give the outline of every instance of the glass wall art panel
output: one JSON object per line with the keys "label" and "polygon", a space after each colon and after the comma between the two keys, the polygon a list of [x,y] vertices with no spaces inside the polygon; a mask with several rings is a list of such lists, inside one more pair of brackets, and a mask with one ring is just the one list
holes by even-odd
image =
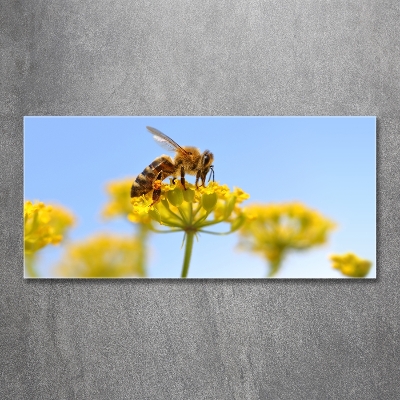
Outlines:
{"label": "glass wall art panel", "polygon": [[24,117],[24,278],[114,278],[142,278],[307,279],[335,279],[376,278],[376,117],[368,117],[64,117]]}

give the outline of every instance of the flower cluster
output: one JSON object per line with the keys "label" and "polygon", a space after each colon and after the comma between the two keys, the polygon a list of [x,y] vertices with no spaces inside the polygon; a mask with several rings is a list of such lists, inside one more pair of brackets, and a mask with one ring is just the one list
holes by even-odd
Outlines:
{"label": "flower cluster", "polygon": [[34,204],[30,201],[26,201],[24,205],[24,244],[25,254],[32,254],[49,244],[56,245],[61,242],[68,228],[69,228],[73,225],[75,220],[72,213],[62,207],[53,205],[46,205],[42,202],[38,202]]}
{"label": "flower cluster", "polygon": [[141,277],[145,276],[144,267],[141,262],[140,257],[140,249],[141,245],[140,241],[130,236],[126,236],[107,234],[99,234],[79,243],[75,243],[68,246],[65,255],[56,268],[55,273],[56,277],[71,278],[106,278]]}
{"label": "flower cluster", "polygon": [[240,243],[240,247],[246,250],[259,253],[266,258],[270,265],[270,271],[269,276],[275,275],[279,269],[282,261],[287,252],[291,250],[303,250],[315,246],[324,244],[327,240],[328,233],[335,227],[334,223],[317,212],[308,208],[300,203],[295,202],[293,203],[263,205],[254,205],[247,207],[244,211],[247,217],[246,221],[240,231],[241,238]]}
{"label": "flower cluster", "polygon": [[[207,187],[197,187],[187,182],[184,189],[178,180],[171,180],[169,184],[159,182],[160,198],[153,200],[153,192],[132,199],[132,211],[128,217],[132,222],[147,216],[168,229],[158,230],[151,226],[152,231],[167,233],[184,231],[184,242],[186,241],[184,258],[181,277],[187,278],[194,237],[199,232],[221,235],[231,233],[240,228],[245,219],[239,204],[248,198],[248,194],[237,188],[232,191],[225,185],[214,182],[209,183]],[[228,231],[223,233],[208,231],[208,227],[226,222],[231,226]]]}
{"label": "flower cluster", "polygon": [[201,187],[197,188],[186,181],[186,191],[177,179],[174,184],[172,179],[169,184],[161,183],[161,195],[160,200],[153,205],[152,193],[132,199],[132,211],[128,217],[131,221],[147,215],[153,220],[158,222],[162,225],[174,228],[174,231],[180,231],[205,232],[204,228],[224,222],[230,223],[231,227],[229,232],[232,232],[240,227],[244,221],[244,217],[239,206],[243,201],[249,198],[248,194],[237,188],[232,191],[225,185],[221,185],[216,182],[212,182],[206,187]]}
{"label": "flower cluster", "polygon": [[342,274],[351,277],[358,278],[362,278],[366,276],[369,272],[372,265],[370,261],[359,258],[358,256],[352,253],[348,253],[343,255],[331,255],[330,258],[332,262],[332,267],[339,270]]}

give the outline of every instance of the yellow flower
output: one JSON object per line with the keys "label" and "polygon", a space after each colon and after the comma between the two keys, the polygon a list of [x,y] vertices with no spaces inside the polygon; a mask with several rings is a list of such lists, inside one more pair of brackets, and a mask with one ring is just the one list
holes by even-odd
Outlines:
{"label": "yellow flower", "polygon": [[204,231],[203,228],[223,222],[231,223],[231,228],[238,228],[237,220],[243,221],[239,204],[250,196],[236,187],[232,192],[227,185],[221,185],[216,182],[210,182],[207,187],[197,187],[187,182],[185,191],[180,183],[177,179],[173,184],[171,179],[170,184],[164,183],[161,184],[161,195],[160,199],[157,203],[153,204],[152,193],[131,199],[132,210],[128,217],[131,220],[148,215],[153,220],[165,226],[175,228],[174,231],[180,230],[185,231],[199,232]]}
{"label": "yellow flower", "polygon": [[[102,216],[107,219],[119,217],[127,218],[130,213],[132,208],[130,196],[130,192],[132,184],[136,178],[132,177],[123,179],[111,181],[106,186],[106,191],[109,197],[109,201],[102,211]],[[142,216],[138,215],[129,215],[129,221],[136,223],[142,223],[147,224],[151,223],[149,216],[147,214]]]}
{"label": "yellow flower", "polygon": [[137,238],[129,236],[106,234],[99,234],[82,242],[73,244],[67,247],[66,254],[55,270],[56,277],[73,278],[101,278],[144,277],[145,275],[144,268],[140,259],[140,249],[142,244]]}
{"label": "yellow flower", "polygon": [[324,244],[327,240],[328,233],[335,227],[334,223],[317,212],[308,208],[301,203],[293,202],[295,203],[273,204],[265,205],[259,204],[251,205],[243,210],[247,218],[243,226],[240,230],[241,239],[240,246],[246,250],[258,253],[265,257],[270,265],[270,271],[269,276],[275,275],[279,269],[282,261],[287,252],[291,250],[304,250],[315,246]]}
{"label": "yellow flower", "polygon": [[38,202],[34,204],[30,201],[26,201],[24,205],[24,246],[25,254],[32,254],[49,244],[56,245],[60,243],[68,228],[70,228],[74,223],[75,219],[71,212],[60,206],[52,205],[46,205],[42,202]]}
{"label": "yellow flower", "polygon": [[352,253],[348,253],[343,255],[331,255],[330,258],[332,262],[332,267],[339,270],[342,274],[348,276],[358,278],[362,278],[366,276],[369,272],[372,265],[370,261],[359,258],[358,256]]}
{"label": "yellow flower", "polygon": [[[146,216],[166,227],[173,228],[169,230],[157,230],[153,227],[149,228],[154,231],[163,233],[185,231],[184,242],[186,240],[184,260],[181,275],[182,279],[187,277],[192,250],[194,237],[198,232],[209,233],[219,235],[232,233],[240,227],[244,220],[239,204],[250,196],[239,189],[235,189],[232,193],[227,186],[212,182],[206,187],[198,187],[186,182],[186,191],[177,179],[174,184],[172,178],[169,184],[159,182],[160,198],[157,202],[152,201],[153,192],[131,199],[132,211],[127,218],[133,220]],[[224,222],[230,224],[229,232],[221,233],[213,232],[203,229]]]}

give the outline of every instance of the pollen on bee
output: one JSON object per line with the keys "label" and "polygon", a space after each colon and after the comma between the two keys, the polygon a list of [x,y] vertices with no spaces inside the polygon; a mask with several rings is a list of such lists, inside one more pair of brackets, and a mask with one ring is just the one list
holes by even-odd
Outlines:
{"label": "pollen on bee", "polygon": [[160,190],[162,186],[161,181],[162,180],[156,180],[153,185],[153,189],[156,190]]}

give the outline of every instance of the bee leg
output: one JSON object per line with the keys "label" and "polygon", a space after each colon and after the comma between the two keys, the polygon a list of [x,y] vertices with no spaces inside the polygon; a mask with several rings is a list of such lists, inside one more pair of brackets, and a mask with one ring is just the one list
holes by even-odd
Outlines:
{"label": "bee leg", "polygon": [[159,200],[161,196],[161,186],[163,170],[162,172],[161,170],[153,184],[153,191],[152,198],[153,202],[150,206],[150,207],[157,203]]}
{"label": "bee leg", "polygon": [[199,170],[196,175],[196,182],[195,180],[196,189],[200,188],[199,187],[198,184],[199,178],[200,180],[201,174]]}
{"label": "bee leg", "polygon": [[206,174],[203,174],[202,177],[202,184],[205,188],[206,186]]}
{"label": "bee leg", "polygon": [[184,189],[185,190],[186,190],[185,181],[185,173],[184,168],[185,167],[181,166],[181,184],[183,185]]}
{"label": "bee leg", "polygon": [[208,182],[210,182],[211,179],[211,175],[214,183],[215,181],[214,167],[212,164],[210,167],[210,174]]}

